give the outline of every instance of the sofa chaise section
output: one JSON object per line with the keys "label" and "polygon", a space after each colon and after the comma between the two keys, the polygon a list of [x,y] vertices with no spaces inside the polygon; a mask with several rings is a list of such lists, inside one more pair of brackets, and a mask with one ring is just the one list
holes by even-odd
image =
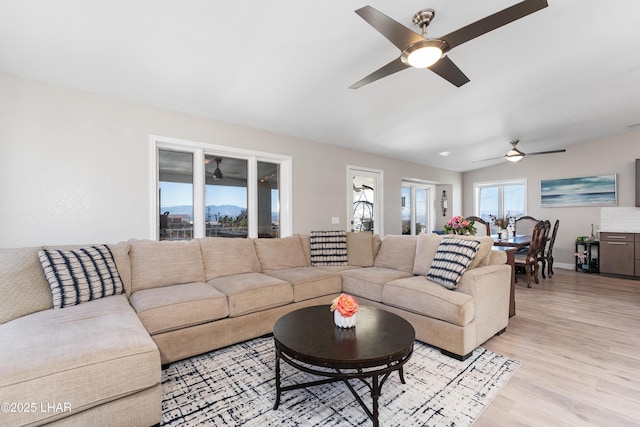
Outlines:
{"label": "sofa chaise section", "polygon": [[113,425],[151,425],[159,422],[161,411],[160,360],[157,348],[131,307],[125,295],[116,295],[62,309],[45,310],[15,319],[0,327],[0,402],[33,403],[36,410],[1,414],[7,425],[42,424],[64,419],[64,425],[89,425],[103,419],[92,417],[101,411],[98,407],[109,402],[114,413],[109,417]]}

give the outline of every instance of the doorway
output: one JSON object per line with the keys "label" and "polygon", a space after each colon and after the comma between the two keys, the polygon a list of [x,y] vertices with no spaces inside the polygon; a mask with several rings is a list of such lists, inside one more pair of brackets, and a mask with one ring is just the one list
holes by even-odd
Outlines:
{"label": "doorway", "polygon": [[372,232],[383,237],[383,217],[382,219],[383,205],[382,189],[383,183],[383,171],[355,166],[347,165],[347,218],[349,230],[355,232]]}

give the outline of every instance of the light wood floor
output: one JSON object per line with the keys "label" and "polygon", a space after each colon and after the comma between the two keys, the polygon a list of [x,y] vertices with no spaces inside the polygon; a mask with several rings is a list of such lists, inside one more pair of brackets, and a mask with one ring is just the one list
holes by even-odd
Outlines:
{"label": "light wood floor", "polygon": [[473,426],[640,426],[640,281],[623,280],[557,269],[553,279],[540,279],[540,285],[532,283],[532,288],[527,288],[525,276],[518,276],[516,287],[516,316],[511,318],[506,332],[489,340],[482,346],[520,361],[522,365],[503,389]]}

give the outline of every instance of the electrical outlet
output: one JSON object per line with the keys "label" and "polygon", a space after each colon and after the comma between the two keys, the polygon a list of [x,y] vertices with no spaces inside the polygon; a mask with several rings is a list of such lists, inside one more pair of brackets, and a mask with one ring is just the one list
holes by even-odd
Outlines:
{"label": "electrical outlet", "polygon": [[340,223],[340,221],[339,217],[332,217],[331,220],[331,224],[334,224],[335,225]]}

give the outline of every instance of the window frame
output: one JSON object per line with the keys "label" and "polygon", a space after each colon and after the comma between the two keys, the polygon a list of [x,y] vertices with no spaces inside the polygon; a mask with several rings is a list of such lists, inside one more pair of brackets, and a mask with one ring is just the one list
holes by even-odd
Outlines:
{"label": "window frame", "polygon": [[522,185],[524,193],[523,197],[524,201],[524,207],[523,205],[524,215],[527,215],[528,210],[527,203],[528,198],[527,193],[527,178],[517,178],[513,179],[481,182],[474,182],[473,186],[474,190],[473,194],[474,210],[474,215],[479,217],[481,216],[480,195],[480,188],[499,187],[499,202],[498,200],[500,215],[506,216],[506,212],[504,212],[504,187],[510,185]]}
{"label": "window frame", "polygon": [[217,155],[247,160],[247,186],[248,238],[258,238],[258,195],[257,184],[258,180],[257,163],[262,162],[275,163],[279,165],[279,177],[280,237],[287,237],[292,235],[292,157],[283,155],[208,143],[154,135],[150,135],[150,189],[150,211],[151,217],[149,235],[152,240],[159,240],[159,208],[158,185],[159,174],[158,157],[158,149],[193,153],[193,239],[205,237],[205,155]]}

